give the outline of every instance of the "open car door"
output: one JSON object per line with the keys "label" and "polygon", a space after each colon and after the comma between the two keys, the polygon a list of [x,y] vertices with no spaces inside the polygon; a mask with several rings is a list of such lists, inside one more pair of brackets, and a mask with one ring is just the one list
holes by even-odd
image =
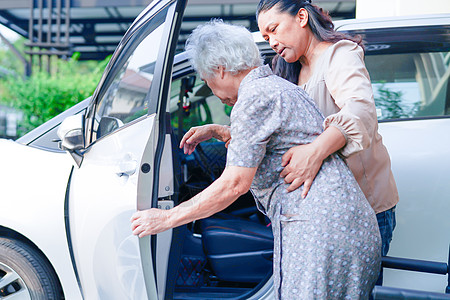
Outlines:
{"label": "open car door", "polygon": [[175,47],[186,0],[156,0],[140,15],[127,32],[116,50],[94,95],[86,116],[85,127],[86,146],[71,175],[66,202],[66,224],[73,265],[84,299],[160,299],[164,298],[167,266],[171,243],[171,230],[154,237],[138,238],[132,235],[130,219],[135,210],[161,206],[167,208],[174,206],[170,196],[174,194],[172,161],[170,138],[166,138],[166,103],[168,98]]}

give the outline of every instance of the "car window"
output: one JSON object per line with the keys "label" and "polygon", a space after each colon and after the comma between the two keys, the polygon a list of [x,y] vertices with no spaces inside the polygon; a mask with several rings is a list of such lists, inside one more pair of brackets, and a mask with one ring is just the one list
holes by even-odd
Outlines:
{"label": "car window", "polygon": [[[222,103],[219,98],[215,96],[205,82],[201,80],[197,74],[192,75],[179,79],[173,81],[171,87],[170,102],[169,109],[171,120],[171,126],[179,144],[184,134],[192,127],[208,124],[213,124],[230,125],[230,119],[231,107]],[[210,183],[220,176],[225,166],[227,149],[223,142],[212,138],[197,145],[193,154],[189,155],[185,155],[182,151],[178,152],[182,168],[183,179],[187,184],[189,192],[192,196],[199,192],[199,187],[205,188],[204,183]]]}
{"label": "car window", "polygon": [[[171,115],[171,124],[176,134],[180,137],[188,130],[192,127],[208,124],[215,124],[230,125],[230,119],[231,107],[227,106],[221,102],[219,98],[215,96],[206,84],[199,77],[194,74],[184,78],[178,79],[172,82],[171,91],[170,111]],[[190,81],[189,85],[186,89],[186,84]]]}
{"label": "car window", "polygon": [[449,115],[450,89],[449,81],[450,71],[450,52],[426,52],[366,55],[366,65],[371,77],[377,113],[379,120],[397,119],[401,119],[421,117],[431,117]]}
{"label": "car window", "polygon": [[147,114],[148,110],[148,102],[146,96],[151,88],[155,64],[158,54],[163,33],[165,17],[167,13],[167,8],[150,21],[153,24],[145,25],[147,32],[143,32],[138,30],[134,36],[138,40],[127,42],[131,44],[130,49],[122,50],[124,56],[117,59],[122,65],[118,70],[110,84],[97,103],[93,125],[94,139],[97,139]]}

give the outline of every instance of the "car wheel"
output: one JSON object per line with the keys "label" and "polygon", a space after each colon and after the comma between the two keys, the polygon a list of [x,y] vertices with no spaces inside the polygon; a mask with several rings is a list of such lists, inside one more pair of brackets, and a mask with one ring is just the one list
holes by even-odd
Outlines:
{"label": "car wheel", "polygon": [[59,282],[54,272],[47,262],[37,250],[20,241],[7,238],[0,238],[0,299],[7,298],[40,300],[63,299]]}

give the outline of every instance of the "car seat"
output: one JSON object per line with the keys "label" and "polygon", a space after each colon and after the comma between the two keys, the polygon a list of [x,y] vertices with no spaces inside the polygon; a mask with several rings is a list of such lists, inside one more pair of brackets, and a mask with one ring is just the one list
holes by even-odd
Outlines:
{"label": "car seat", "polygon": [[202,230],[202,242],[209,263],[216,276],[223,281],[239,282],[257,283],[265,278],[268,273],[272,270],[273,244],[273,236],[271,227],[252,221],[241,218],[228,214],[219,213],[210,218],[202,220],[201,228]]}

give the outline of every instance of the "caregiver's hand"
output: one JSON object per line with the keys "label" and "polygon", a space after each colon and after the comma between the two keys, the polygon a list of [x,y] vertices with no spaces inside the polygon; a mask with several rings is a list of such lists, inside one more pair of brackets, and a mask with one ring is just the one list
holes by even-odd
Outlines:
{"label": "caregiver's hand", "polygon": [[160,233],[165,231],[171,228],[169,220],[169,211],[155,208],[135,212],[131,219],[132,226],[131,227],[134,235],[138,235],[139,237],[143,237],[147,235],[152,235]]}
{"label": "caregiver's hand", "polygon": [[226,143],[225,147],[227,147],[231,139],[230,131],[228,126],[218,125],[214,124],[202,125],[204,126],[193,127],[184,135],[180,143],[180,148],[184,148],[184,154],[192,154],[196,147],[199,143],[212,138],[216,138]]}
{"label": "caregiver's hand", "polygon": [[346,140],[344,136],[339,129],[333,126],[330,126],[322,133],[310,144],[296,146],[288,150],[282,157],[282,165],[284,168],[280,174],[290,186],[286,189],[290,192],[295,190],[303,184],[302,198],[306,198],[314,179],[318,172],[325,158],[345,146]]}
{"label": "caregiver's hand", "polygon": [[312,144],[302,145],[296,146],[288,150],[282,157],[282,165],[284,168],[279,176],[284,177],[284,181],[290,185],[287,189],[290,193],[304,184],[304,185],[301,197],[305,198],[308,193],[313,181],[321,166],[323,161],[321,157],[320,157]]}

